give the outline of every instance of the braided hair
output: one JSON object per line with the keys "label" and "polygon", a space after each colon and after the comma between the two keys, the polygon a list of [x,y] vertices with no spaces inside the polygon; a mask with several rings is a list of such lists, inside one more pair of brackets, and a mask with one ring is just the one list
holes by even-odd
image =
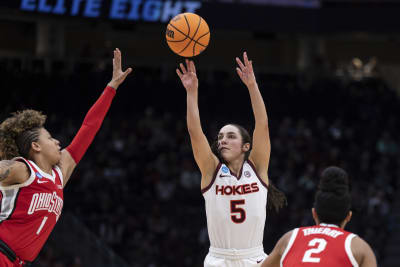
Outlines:
{"label": "braided hair", "polygon": [[349,188],[348,173],[339,167],[332,166],[325,169],[322,173],[320,182],[315,197],[314,207],[321,222],[340,225],[349,213],[351,206],[351,197]]}
{"label": "braided hair", "polygon": [[46,116],[39,111],[28,109],[27,110],[19,111],[12,113],[12,116],[8,118],[0,124],[0,159],[11,159],[18,156],[29,158],[29,154],[32,142],[37,142],[39,138],[39,131],[43,126],[46,120]]}

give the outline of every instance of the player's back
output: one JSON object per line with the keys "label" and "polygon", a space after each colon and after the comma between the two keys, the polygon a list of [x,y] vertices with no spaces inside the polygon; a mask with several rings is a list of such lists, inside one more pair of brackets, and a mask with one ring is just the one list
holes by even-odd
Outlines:
{"label": "player's back", "polygon": [[358,265],[351,251],[351,240],[356,236],[334,225],[320,224],[320,225],[308,227],[303,227],[294,229],[290,239],[281,259],[281,266],[286,267],[292,267],[296,266],[307,267],[315,267],[319,266],[330,267],[335,267],[339,266],[343,267],[352,266],[358,266]]}

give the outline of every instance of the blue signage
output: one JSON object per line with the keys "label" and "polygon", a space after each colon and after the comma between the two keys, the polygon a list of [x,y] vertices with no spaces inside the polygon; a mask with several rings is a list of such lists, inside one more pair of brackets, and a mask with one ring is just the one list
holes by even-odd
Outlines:
{"label": "blue signage", "polygon": [[76,16],[81,16],[91,18],[105,17],[111,19],[156,22],[167,22],[176,15],[181,13],[188,12],[195,13],[202,5],[201,1],[173,1],[151,0],[70,0],[21,0],[20,10],[27,11],[59,15]]}

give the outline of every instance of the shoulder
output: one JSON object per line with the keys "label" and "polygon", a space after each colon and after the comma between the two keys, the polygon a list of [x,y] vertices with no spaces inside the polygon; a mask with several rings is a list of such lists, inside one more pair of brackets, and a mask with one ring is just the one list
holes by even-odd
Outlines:
{"label": "shoulder", "polygon": [[352,252],[355,259],[358,263],[360,266],[364,263],[368,263],[369,264],[365,266],[376,266],[376,258],[374,254],[372,249],[368,243],[360,237],[356,235],[352,234],[351,234],[347,237],[352,239],[351,240],[351,252]]}
{"label": "shoulder", "polygon": [[29,179],[31,172],[28,163],[25,159],[21,158],[15,158],[11,160],[4,160],[0,161],[0,176],[1,184],[2,186],[6,186],[24,183],[25,181]]}
{"label": "shoulder", "polygon": [[254,172],[257,177],[264,183],[267,188],[268,188],[269,184],[269,180],[268,173],[267,169],[263,168],[257,168],[257,167],[254,163],[251,158],[248,158],[247,161],[244,162],[247,163]]}
{"label": "shoulder", "polygon": [[296,236],[298,228],[297,230],[297,228],[286,233],[281,237],[276,246],[279,251],[280,254],[282,255],[289,244],[290,240],[291,241],[293,235],[293,239],[294,238],[296,237],[292,234],[295,234]]}

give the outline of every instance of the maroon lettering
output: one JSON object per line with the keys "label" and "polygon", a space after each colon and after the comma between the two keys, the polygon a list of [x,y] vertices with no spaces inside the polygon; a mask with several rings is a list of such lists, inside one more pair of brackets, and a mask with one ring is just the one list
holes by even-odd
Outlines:
{"label": "maroon lettering", "polygon": [[233,190],[231,186],[225,186],[224,189],[224,193],[227,195],[231,195]]}
{"label": "maroon lettering", "polygon": [[241,185],[237,186],[232,187],[234,188],[234,195],[239,194],[237,195],[242,195],[243,193],[243,186]]}
{"label": "maroon lettering", "polygon": [[219,189],[219,187],[220,186],[216,185],[216,195],[218,195],[218,193],[221,193],[221,195],[224,195],[224,187],[223,185],[221,189]]}
{"label": "maroon lettering", "polygon": [[247,184],[243,185],[243,193],[246,194],[253,192],[252,191],[250,185],[251,184]]}
{"label": "maroon lettering", "polygon": [[259,188],[256,182],[251,184],[252,192],[258,192],[259,190]]}

